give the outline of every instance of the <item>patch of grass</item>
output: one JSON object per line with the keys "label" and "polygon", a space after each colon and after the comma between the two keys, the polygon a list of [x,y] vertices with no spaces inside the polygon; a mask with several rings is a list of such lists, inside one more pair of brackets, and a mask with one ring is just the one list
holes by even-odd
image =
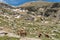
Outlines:
{"label": "patch of grass", "polygon": [[19,38],[16,38],[4,36],[5,37],[0,37],[0,40],[19,40]]}

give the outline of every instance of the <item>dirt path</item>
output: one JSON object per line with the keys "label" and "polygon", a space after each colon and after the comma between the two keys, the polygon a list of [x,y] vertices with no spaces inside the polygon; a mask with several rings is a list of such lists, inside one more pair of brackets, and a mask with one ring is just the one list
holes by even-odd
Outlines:
{"label": "dirt path", "polygon": [[23,39],[23,37],[19,40],[42,40],[38,38],[32,38],[24,37]]}

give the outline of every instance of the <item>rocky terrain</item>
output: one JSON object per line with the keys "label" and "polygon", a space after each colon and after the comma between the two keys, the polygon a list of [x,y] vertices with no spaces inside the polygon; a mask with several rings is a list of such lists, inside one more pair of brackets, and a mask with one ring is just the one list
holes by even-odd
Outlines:
{"label": "rocky terrain", "polygon": [[[34,38],[40,38],[41,40],[60,40],[60,3],[50,3],[50,2],[29,2],[29,3],[26,3],[18,7],[13,7],[9,5],[4,3],[0,3],[0,27],[9,28],[10,30],[9,32],[11,32],[17,34],[18,36],[24,36],[25,37],[26,36],[26,37],[32,37],[32,38],[34,37]],[[20,31],[21,30],[21,31]],[[21,32],[21,33],[20,32]]]}

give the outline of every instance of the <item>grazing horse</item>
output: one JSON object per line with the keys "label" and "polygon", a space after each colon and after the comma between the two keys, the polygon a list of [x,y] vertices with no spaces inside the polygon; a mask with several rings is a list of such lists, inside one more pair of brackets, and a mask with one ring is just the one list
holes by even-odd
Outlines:
{"label": "grazing horse", "polygon": [[40,32],[38,36],[40,38],[42,35]]}
{"label": "grazing horse", "polygon": [[27,32],[23,29],[22,29],[17,32],[18,34],[19,35],[23,37],[27,35]]}
{"label": "grazing horse", "polygon": [[20,35],[22,36],[26,36],[27,34],[25,30],[20,30]]}
{"label": "grazing horse", "polygon": [[50,36],[47,34],[45,34],[45,37],[49,38]]}

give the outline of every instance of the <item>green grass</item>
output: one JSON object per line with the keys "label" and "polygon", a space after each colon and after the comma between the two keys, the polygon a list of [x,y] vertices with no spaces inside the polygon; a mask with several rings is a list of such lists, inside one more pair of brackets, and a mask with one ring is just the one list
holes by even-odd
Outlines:
{"label": "green grass", "polygon": [[0,37],[0,40],[19,40],[19,38],[16,38],[4,36],[5,37]]}

